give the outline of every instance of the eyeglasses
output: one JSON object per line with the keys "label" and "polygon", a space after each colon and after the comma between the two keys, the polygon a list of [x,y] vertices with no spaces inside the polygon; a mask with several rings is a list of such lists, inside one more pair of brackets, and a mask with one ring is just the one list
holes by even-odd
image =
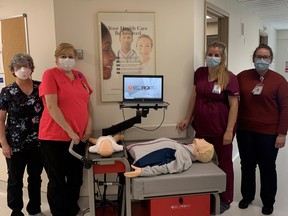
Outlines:
{"label": "eyeglasses", "polygon": [[260,59],[266,60],[268,60],[272,57],[271,56],[263,55],[257,55],[253,58],[257,59],[262,60]]}

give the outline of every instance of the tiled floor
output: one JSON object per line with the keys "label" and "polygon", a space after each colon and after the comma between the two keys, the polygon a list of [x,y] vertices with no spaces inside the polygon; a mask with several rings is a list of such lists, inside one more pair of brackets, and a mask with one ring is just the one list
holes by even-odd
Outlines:
{"label": "tiled floor", "polygon": [[[274,208],[275,209],[272,216],[288,216],[288,203],[287,199],[288,191],[288,184],[287,186],[288,178],[287,166],[288,162],[288,145],[286,148],[280,149],[277,161],[278,181],[278,191]],[[261,201],[259,197],[259,188],[257,189],[257,193],[256,198],[253,203],[248,209],[242,210],[238,208],[238,203],[241,199],[240,190],[240,172],[239,157],[236,157],[235,162],[234,160],[235,184],[234,201],[231,206],[231,208],[222,215],[225,216],[260,216],[262,215],[261,211],[262,205]],[[6,182],[0,182],[0,216],[9,216],[11,212],[6,203]],[[46,194],[43,194],[42,197],[43,202],[42,207],[43,212],[48,216],[52,216],[49,210],[46,198]],[[83,197],[80,205],[84,210],[87,206],[87,198]],[[259,187],[259,177],[257,180],[257,184]],[[27,197],[25,190],[24,192],[24,197]],[[27,198],[25,198],[25,203],[27,203]],[[28,215],[26,211],[25,210],[25,215]],[[89,216],[88,212],[85,216]]]}

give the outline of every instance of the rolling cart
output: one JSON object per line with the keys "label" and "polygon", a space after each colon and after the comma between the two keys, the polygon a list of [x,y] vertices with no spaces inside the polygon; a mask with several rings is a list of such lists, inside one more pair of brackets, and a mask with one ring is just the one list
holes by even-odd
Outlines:
{"label": "rolling cart", "polygon": [[[125,178],[125,182],[115,182],[107,181],[106,174],[116,173],[123,173],[130,170],[130,165],[127,159],[126,155],[126,151],[119,152],[113,153],[111,157],[104,158],[97,154],[91,153],[88,152],[88,147],[85,156],[80,155],[73,150],[73,146],[74,144],[72,140],[69,148],[69,152],[74,156],[79,159],[84,163],[84,167],[88,170],[88,188],[90,215],[91,216],[97,215],[96,208],[96,200],[95,196],[97,193],[97,189],[100,186],[104,186],[104,190],[103,197],[99,202],[107,202],[106,195],[106,189],[108,185],[116,185],[122,188],[120,196],[122,196],[121,209],[121,216],[131,216],[130,179],[123,176]],[[96,177],[101,174],[104,174],[104,180],[100,182]]]}
{"label": "rolling cart", "polygon": [[[125,147],[122,152],[115,152],[109,157],[103,157],[97,154],[93,153],[89,153],[88,147],[86,151],[85,156],[80,155],[73,150],[74,143],[72,141],[69,148],[69,152],[74,156],[79,159],[84,163],[84,167],[88,170],[88,178],[89,200],[90,216],[97,215],[95,202],[96,202],[95,196],[96,190],[100,185],[104,185],[104,192],[103,201],[106,202],[105,188],[109,185],[117,185],[123,188],[122,193],[121,212],[121,216],[131,216],[131,179],[127,178],[122,175],[124,182],[106,182],[106,174],[112,173],[119,174],[123,173],[130,170],[130,165],[128,160],[127,153]],[[165,102],[160,104],[155,103],[153,104],[141,104],[127,105],[123,103],[119,104],[120,109],[129,108],[136,109],[136,115],[133,117],[110,127],[102,129],[102,134],[103,136],[116,134],[134,126],[137,123],[141,123],[142,117],[147,117],[150,109],[158,110],[159,109],[167,109],[169,103]],[[99,182],[95,177],[100,174],[104,174],[104,182]]]}

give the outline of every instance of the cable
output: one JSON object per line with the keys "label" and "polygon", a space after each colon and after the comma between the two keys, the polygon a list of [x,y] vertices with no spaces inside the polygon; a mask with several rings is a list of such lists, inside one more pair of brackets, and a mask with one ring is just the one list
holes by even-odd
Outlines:
{"label": "cable", "polygon": [[152,129],[147,129],[136,126],[134,126],[135,128],[145,131],[155,131],[161,127],[165,119],[165,109],[163,109],[163,117],[161,123],[156,127]]}
{"label": "cable", "polygon": [[[147,129],[137,126],[134,125],[133,127],[134,127],[141,130],[146,131],[155,131],[161,127],[165,119],[165,110],[167,109],[163,109],[163,117],[161,123],[155,128],[151,129]],[[124,121],[126,120],[125,117],[124,109],[122,109],[122,114]],[[125,132],[126,131],[123,131],[123,135]]]}

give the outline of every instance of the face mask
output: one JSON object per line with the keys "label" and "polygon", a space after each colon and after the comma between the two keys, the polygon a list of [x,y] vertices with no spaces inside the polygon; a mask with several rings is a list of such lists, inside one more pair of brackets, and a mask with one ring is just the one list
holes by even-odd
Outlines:
{"label": "face mask", "polygon": [[71,71],[72,69],[75,65],[75,59],[65,58],[59,58],[58,61],[58,65],[62,70],[67,71]]}
{"label": "face mask", "polygon": [[270,64],[269,60],[259,59],[260,60],[256,60],[255,59],[254,64],[256,71],[262,72],[268,70]]}
{"label": "face mask", "polygon": [[20,79],[25,80],[29,78],[32,72],[33,71],[29,68],[22,67],[15,72],[16,77],[18,77]]}
{"label": "face mask", "polygon": [[206,64],[209,68],[213,68],[217,67],[220,63],[221,61],[221,57],[207,56],[206,59]]}

